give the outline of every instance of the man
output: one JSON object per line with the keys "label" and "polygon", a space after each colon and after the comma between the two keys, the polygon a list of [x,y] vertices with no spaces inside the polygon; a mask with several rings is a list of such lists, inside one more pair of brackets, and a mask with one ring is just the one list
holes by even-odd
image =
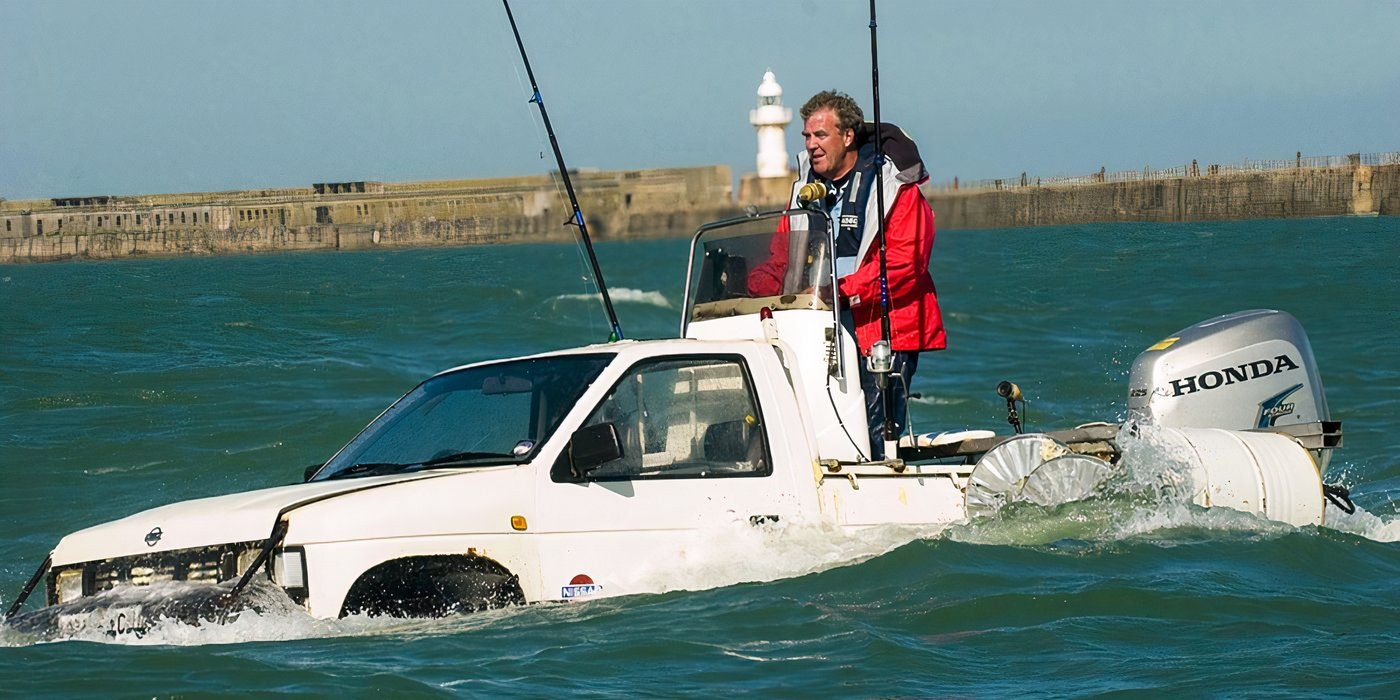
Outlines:
{"label": "man", "polygon": [[[803,184],[816,181],[825,183],[830,194],[822,204],[836,229],[837,292],[853,326],[861,356],[868,356],[873,344],[882,338],[878,218],[885,217],[887,271],[894,372],[890,380],[893,401],[891,415],[897,436],[904,430],[909,382],[917,367],[919,352],[946,348],[946,340],[929,264],[935,234],[933,213],[917,186],[929,179],[914,143],[898,127],[886,123],[880,128],[886,162],[877,169],[874,124],[864,122],[863,112],[850,96],[834,91],[824,91],[812,97],[801,109],[805,149],[798,157],[798,174],[788,207],[799,207],[798,193]],[[770,259],[750,272],[748,282],[751,294],[781,294],[787,265],[789,231],[807,225],[800,217],[782,219],[770,248]],[[873,375],[860,362],[860,377],[870,425],[872,460],[884,459],[884,408]],[[885,212],[878,212],[875,177],[883,178]]]}

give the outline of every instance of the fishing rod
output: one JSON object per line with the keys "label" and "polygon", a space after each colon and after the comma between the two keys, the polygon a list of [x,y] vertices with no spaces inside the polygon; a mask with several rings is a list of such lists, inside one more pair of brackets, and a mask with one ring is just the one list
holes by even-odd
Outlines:
{"label": "fishing rod", "polygon": [[[884,194],[883,180],[885,160],[883,149],[880,104],[876,7],[875,0],[869,0],[873,106],[875,134],[876,191],[878,218],[878,248],[881,318],[881,341],[875,345],[884,344],[883,350],[872,346],[869,369],[875,374],[883,408],[883,436],[886,442],[896,440],[893,419],[893,396],[889,386],[889,375],[893,367],[892,337],[890,317],[891,306],[888,281]],[[885,454],[886,459],[893,459],[893,455]]]}
{"label": "fishing rod", "polygon": [[559,171],[572,207],[573,217],[564,224],[577,226],[611,325],[610,341],[623,340],[623,335],[617,315],[605,283],[565,162],[532,69],[508,0],[502,0],[506,12],[532,89],[532,96],[529,101],[537,105],[541,115]]}

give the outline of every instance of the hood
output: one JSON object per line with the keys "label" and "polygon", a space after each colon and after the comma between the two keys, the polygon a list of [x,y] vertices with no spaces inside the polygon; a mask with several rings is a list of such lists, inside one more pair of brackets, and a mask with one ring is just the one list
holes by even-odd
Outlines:
{"label": "hood", "polygon": [[[928,177],[916,144],[899,126],[888,122],[882,122],[880,126],[880,136],[883,152],[894,166],[897,180],[903,184],[918,183]],[[856,127],[856,144],[863,154],[868,150],[872,159],[876,131],[874,122],[864,122]]]}
{"label": "hood", "polygon": [[339,495],[402,483],[446,476],[456,472],[437,471],[299,484],[180,502],[159,507],[72,533],[61,539],[52,554],[52,565],[56,566],[117,557],[132,556],[220,544],[263,540],[268,537],[279,514],[285,510]]}

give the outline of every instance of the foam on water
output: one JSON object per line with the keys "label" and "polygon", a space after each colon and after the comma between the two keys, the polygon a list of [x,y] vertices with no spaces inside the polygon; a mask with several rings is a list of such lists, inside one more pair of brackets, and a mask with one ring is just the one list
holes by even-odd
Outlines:
{"label": "foam on water", "polygon": [[1329,505],[1327,510],[1326,527],[1380,542],[1393,542],[1400,541],[1400,520],[1393,516],[1388,518],[1375,515],[1358,506],[1354,513],[1348,514]]}
{"label": "foam on water", "polygon": [[[863,562],[920,538],[936,537],[942,528],[898,526],[875,527],[850,534],[830,525],[774,524],[756,528],[744,521],[703,530],[679,561],[655,561],[619,583],[627,590],[651,595],[682,590],[694,591],[795,577]],[[0,628],[0,646],[75,641],[143,646],[158,645],[182,646],[356,636],[389,635],[426,636],[457,633],[479,627],[502,624],[530,609],[544,609],[551,618],[584,614],[580,609],[614,605],[603,599],[503,609],[433,620],[354,616],[341,619],[316,619],[294,604],[274,585],[262,583],[251,592],[258,598],[257,610],[245,610],[226,622],[202,621],[196,624],[168,618],[153,620],[142,634],[111,634],[98,626],[52,635],[20,632],[7,626]],[[192,584],[166,583],[143,587],[127,587],[97,595],[120,605],[184,594]]]}
{"label": "foam on water", "polygon": [[[609,288],[610,298],[616,303],[632,303],[656,306],[663,308],[673,308],[671,303],[660,291],[647,291],[625,287]],[[596,293],[560,294],[552,298],[553,307],[557,309],[561,301],[567,302],[584,301],[601,304],[601,295]]]}
{"label": "foam on water", "polygon": [[422,632],[443,626],[440,621],[353,616],[341,619],[316,619],[300,609],[263,612],[245,611],[235,618],[222,622],[206,621],[194,623],[163,617],[152,622],[143,634],[110,634],[100,629],[90,628],[68,633],[49,636],[22,633],[9,628],[0,628],[0,646],[16,646],[68,642],[72,641],[135,646],[157,646],[164,645],[187,646],[292,640]]}
{"label": "foam on water", "polygon": [[662,593],[677,590],[702,590],[744,583],[771,581],[814,573],[837,567],[856,564],[881,555],[916,539],[936,537],[944,528],[940,526],[878,526],[852,533],[830,524],[798,523],[773,523],[755,528],[746,522],[707,529],[687,547],[680,561],[662,562],[636,573],[622,582],[628,590]]}
{"label": "foam on water", "polygon": [[[139,632],[113,633],[103,623],[74,626],[59,630],[23,631],[7,625],[0,627],[0,647],[73,641],[138,646],[171,645],[185,646],[391,634],[427,634],[449,625],[455,631],[463,624],[485,625],[511,612],[495,611],[443,620],[405,619],[357,615],[339,619],[313,618],[272,583],[258,580],[243,595],[253,606],[219,622],[211,617],[195,622],[164,616],[149,620],[147,626]],[[165,582],[144,586],[125,586],[100,593],[81,605],[58,606],[59,615],[80,614],[106,606],[121,607],[139,604],[156,605],[193,594],[206,593],[214,587],[207,584]]]}
{"label": "foam on water", "polygon": [[93,475],[102,475],[115,473],[132,472],[166,464],[166,460],[153,460],[138,464],[130,465],[112,465],[88,468],[83,470],[83,473]]}
{"label": "foam on water", "polygon": [[[1013,545],[1042,545],[1065,539],[1105,543],[1148,537],[1161,544],[1197,537],[1204,532],[1268,538],[1309,530],[1225,507],[1207,508],[1193,504],[1193,497],[1201,488],[1194,452],[1177,434],[1147,425],[1136,425],[1119,433],[1117,441],[1122,453],[1115,476],[1105,484],[1098,498],[1046,508],[1028,503],[1015,503],[992,517],[957,526],[949,531],[950,538],[973,543]],[[1378,517],[1359,507],[1350,515],[1327,503],[1323,527],[1381,542],[1400,541],[1400,519]]]}
{"label": "foam on water", "polygon": [[913,403],[934,406],[953,406],[970,402],[971,399],[964,397],[934,396],[926,396],[922,395],[914,396],[911,395],[908,402]]}

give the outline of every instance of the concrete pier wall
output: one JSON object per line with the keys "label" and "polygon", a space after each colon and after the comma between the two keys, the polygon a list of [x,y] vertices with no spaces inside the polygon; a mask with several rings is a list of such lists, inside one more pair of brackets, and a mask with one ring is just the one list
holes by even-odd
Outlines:
{"label": "concrete pier wall", "polygon": [[[406,183],[353,182],[316,184],[307,188],[132,196],[100,196],[0,202],[0,263],[113,258],[147,255],[201,255],[303,250],[350,250],[376,247],[445,246],[574,239],[575,229],[564,225],[571,211],[555,175]],[[1326,157],[1269,164],[1268,169],[1227,171],[1216,165],[1199,172],[1194,165],[1156,173],[1119,173],[1063,179],[1040,187],[1024,175],[1012,186],[986,180],[974,188],[937,187],[925,190],[942,230],[1060,225],[1094,222],[1224,220],[1349,215],[1400,215],[1400,153],[1375,156]],[[709,167],[579,173],[573,177],[592,235],[599,240],[687,236],[701,223],[738,214],[747,205],[775,209],[785,204],[791,186],[785,179],[745,177],[737,203],[728,167]]]}
{"label": "concrete pier wall", "polygon": [[1232,220],[1347,215],[1400,215],[1400,165],[1358,166],[1330,168],[1307,168],[1122,182],[927,192],[940,228],[960,229],[1058,225],[1095,222]]}
{"label": "concrete pier wall", "polygon": [[[577,232],[566,224],[572,209],[554,175],[528,177],[406,183],[350,182],[317,184],[307,188],[161,195],[69,197],[46,200],[0,201],[0,263],[113,258],[144,255],[197,255],[268,252],[282,250],[344,250],[380,247],[472,245],[521,241],[572,240]],[[584,171],[572,175],[592,236],[598,240],[687,235],[702,222],[735,214],[731,174],[726,166],[635,171]]]}
{"label": "concrete pier wall", "polygon": [[[210,255],[312,250],[357,250],[375,248],[452,246],[576,240],[575,228],[563,226],[555,217],[500,216],[439,221],[402,221],[384,225],[366,224],[283,226],[231,229],[130,232],[125,231],[5,238],[0,238],[0,263],[45,262],[79,259],[95,260],[139,256]],[[590,224],[590,231],[596,240],[689,236],[702,222],[737,215],[737,208],[726,206],[691,210],[672,214],[640,214],[629,218],[616,228]]]}

